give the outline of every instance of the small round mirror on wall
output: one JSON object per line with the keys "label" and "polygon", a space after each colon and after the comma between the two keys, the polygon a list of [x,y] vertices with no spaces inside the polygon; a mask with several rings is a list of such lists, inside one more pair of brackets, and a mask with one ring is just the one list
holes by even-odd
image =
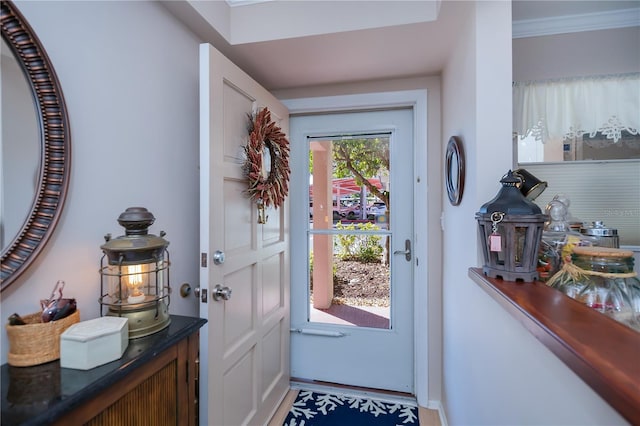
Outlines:
{"label": "small round mirror on wall", "polygon": [[448,197],[451,204],[455,206],[459,205],[462,199],[465,177],[465,163],[464,152],[461,139],[453,135],[449,140],[447,145],[445,157],[445,183]]}

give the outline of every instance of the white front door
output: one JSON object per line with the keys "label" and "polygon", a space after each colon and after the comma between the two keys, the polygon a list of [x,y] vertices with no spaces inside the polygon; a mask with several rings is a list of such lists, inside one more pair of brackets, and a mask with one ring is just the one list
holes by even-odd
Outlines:
{"label": "white front door", "polygon": [[[201,334],[200,357],[200,424],[225,426],[250,424],[263,425],[269,420],[289,388],[289,268],[288,203],[277,209],[267,209],[268,221],[264,224],[258,224],[256,205],[244,193],[247,183],[243,173],[244,147],[248,140],[249,116],[258,109],[269,107],[272,120],[288,134],[288,111],[278,100],[210,45],[202,43],[200,50],[200,243],[201,251],[200,285],[201,291],[200,316],[209,320]],[[214,299],[216,285],[221,290],[219,300]]]}
{"label": "white front door", "polygon": [[[295,378],[414,393],[413,272],[415,257],[413,253],[413,165],[414,161],[413,108],[397,108],[393,110],[292,116],[290,121],[293,168],[292,183],[292,235],[291,376]],[[361,183],[364,177],[370,182],[369,188]],[[362,215],[365,204],[371,209]]]}

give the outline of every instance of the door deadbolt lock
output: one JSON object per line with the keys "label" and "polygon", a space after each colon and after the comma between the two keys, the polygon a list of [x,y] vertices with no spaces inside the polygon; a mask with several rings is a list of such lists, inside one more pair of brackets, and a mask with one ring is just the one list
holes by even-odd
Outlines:
{"label": "door deadbolt lock", "polygon": [[194,293],[197,299],[198,297],[202,303],[206,303],[208,302],[207,297],[207,293],[206,289],[202,290],[202,292],[200,286],[196,286],[195,290],[194,288]]}
{"label": "door deadbolt lock", "polygon": [[212,292],[212,296],[215,301],[225,300],[225,301],[230,299],[232,292],[232,291],[229,287],[218,285],[216,285]]}

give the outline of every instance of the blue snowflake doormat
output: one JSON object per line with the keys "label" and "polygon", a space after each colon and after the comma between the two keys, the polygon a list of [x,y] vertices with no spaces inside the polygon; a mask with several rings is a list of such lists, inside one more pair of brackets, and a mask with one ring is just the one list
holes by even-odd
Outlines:
{"label": "blue snowflake doormat", "polygon": [[301,390],[286,418],[283,426],[338,426],[342,425],[349,426],[390,426],[419,425],[417,407],[396,402],[390,402],[358,396],[348,396],[327,394]]}

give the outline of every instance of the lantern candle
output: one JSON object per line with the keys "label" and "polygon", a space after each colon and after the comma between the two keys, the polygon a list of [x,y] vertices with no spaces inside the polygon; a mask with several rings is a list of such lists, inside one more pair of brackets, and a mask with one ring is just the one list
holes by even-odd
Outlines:
{"label": "lantern candle", "polygon": [[125,267],[126,275],[125,274],[129,294],[127,298],[128,303],[142,303],[145,299],[145,295],[140,288],[143,284],[143,265],[138,264]]}

